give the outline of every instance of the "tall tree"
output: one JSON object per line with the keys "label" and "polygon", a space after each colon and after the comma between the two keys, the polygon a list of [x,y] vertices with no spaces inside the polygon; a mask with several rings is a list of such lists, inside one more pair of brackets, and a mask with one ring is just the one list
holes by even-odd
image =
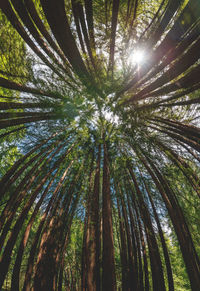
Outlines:
{"label": "tall tree", "polygon": [[[29,291],[27,290],[138,290],[172,290],[195,291],[200,289],[199,206],[200,189],[199,185],[200,137],[199,119],[200,27],[200,5],[198,0],[129,0],[125,1],[103,0],[48,0],[1,0],[0,5],[0,159],[0,286],[5,289]],[[182,269],[174,267],[177,260]]]}

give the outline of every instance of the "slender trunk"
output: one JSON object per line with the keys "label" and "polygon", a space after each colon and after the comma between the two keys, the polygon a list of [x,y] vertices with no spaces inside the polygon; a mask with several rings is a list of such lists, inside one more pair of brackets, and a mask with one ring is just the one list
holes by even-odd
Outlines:
{"label": "slender trunk", "polygon": [[114,244],[113,239],[112,218],[111,201],[110,184],[110,180],[108,160],[108,154],[106,145],[104,140],[104,155],[103,178],[103,213],[103,244],[102,273],[102,289],[105,291],[116,291],[115,265],[114,256]]}
{"label": "slender trunk", "polygon": [[[48,1],[44,0],[41,0],[41,4],[46,17],[53,33],[60,47],[67,58],[71,64],[74,70],[80,78],[84,81],[88,80],[89,75],[79,51],[75,42],[74,37],[71,31],[65,11],[65,5],[63,0],[56,3],[52,0]],[[91,81],[88,82],[91,83]]]}
{"label": "slender trunk", "polygon": [[61,58],[64,64],[68,61],[67,60],[62,52],[50,35],[42,21],[38,14],[34,4],[32,0],[24,0],[25,4],[28,11],[31,16],[31,17],[35,24],[42,34],[46,39],[50,45]]}
{"label": "slender trunk", "polygon": [[[87,251],[86,244],[86,243],[88,235],[88,226],[87,228],[88,222],[88,216],[87,212],[88,208],[87,206],[86,213],[84,221],[84,229],[83,236],[82,249],[81,266],[81,289],[84,291],[86,291],[87,283],[86,277],[87,275],[87,264],[86,260],[87,258],[87,254],[86,249]],[[88,204],[88,201],[87,202]]]}
{"label": "slender trunk", "polygon": [[89,188],[87,194],[86,201],[86,205],[84,225],[83,243],[82,248],[82,256],[81,275],[82,273],[81,282],[82,290],[84,290],[84,291],[88,289],[88,271],[90,263],[90,229],[91,217],[90,212],[92,191],[93,179],[93,174],[92,176],[94,164],[93,166],[94,160],[94,152],[93,150],[91,160],[89,168],[89,176],[88,180]]}
{"label": "slender trunk", "polygon": [[37,247],[40,235],[41,235],[42,229],[47,217],[50,210],[51,208],[50,218],[52,215],[52,213],[55,208],[57,204],[56,202],[58,197],[59,191],[59,186],[57,186],[52,195],[50,200],[42,217],[38,228],[34,238],[34,240],[31,247],[30,254],[28,259],[27,268],[24,281],[23,291],[29,291],[31,288],[31,278],[33,274],[33,269],[34,259],[36,252]]}
{"label": "slender trunk", "polygon": [[134,262],[133,253],[131,240],[129,223],[128,222],[127,212],[124,201],[123,200],[122,195],[121,198],[122,211],[125,225],[127,242],[128,252],[128,287],[130,288],[126,290],[133,290],[135,285],[136,287],[137,285],[137,278],[136,276]]}
{"label": "slender trunk", "polygon": [[45,175],[41,181],[37,186],[35,190],[31,196],[29,201],[25,204],[21,213],[14,226],[10,235],[4,251],[2,257],[0,261],[0,271],[1,269],[0,276],[0,286],[2,286],[4,280],[8,269],[11,258],[11,253],[13,249],[15,243],[17,239],[18,235],[30,209],[38,194],[41,190],[43,186],[46,182],[47,180],[50,176],[57,168],[63,160],[64,156],[65,157],[66,153],[60,157],[54,164],[54,165],[49,172]]}
{"label": "slender trunk", "polygon": [[100,268],[99,259],[100,253],[99,242],[100,238],[99,227],[99,199],[100,177],[100,169],[101,149],[101,145],[99,145],[99,147],[97,163],[96,171],[94,181],[94,187],[93,192],[91,196],[90,206],[89,213],[90,211],[89,233],[89,250],[88,254],[89,258],[88,257],[89,262],[87,276],[88,290],[91,291],[99,291],[100,289]]}
{"label": "slender trunk", "polygon": [[169,131],[165,129],[161,129],[153,126],[148,126],[150,127],[157,130],[158,131],[164,133],[172,138],[172,139],[180,141],[188,145],[200,153],[200,147],[199,143],[184,136],[183,134],[181,135],[178,134],[173,132],[174,131]]}
{"label": "slender trunk", "polygon": [[14,111],[16,112],[0,112],[0,122],[3,122],[1,121],[2,119],[4,123],[4,120],[9,121],[13,121],[20,118],[29,118],[34,117],[32,118],[39,117],[46,117],[50,114],[49,113],[51,114],[53,112],[35,112],[31,111],[25,112],[18,112]]}
{"label": "slender trunk", "polygon": [[[46,152],[45,155],[40,158],[37,162],[25,176],[19,184],[13,193],[6,206],[2,214],[1,215],[1,221],[0,226],[7,218],[7,221],[3,231],[5,235],[6,234],[11,224],[16,211],[20,204],[23,199],[27,193],[31,186],[35,180],[40,174],[42,169],[44,168],[45,164],[43,164],[39,169],[38,167],[43,163],[44,163],[46,157],[50,154],[51,154],[54,149],[54,148]],[[52,156],[48,158],[47,163],[51,161],[55,154],[59,152],[62,146],[61,144],[53,154]],[[0,239],[0,245],[2,245],[5,238],[6,237],[2,235]],[[40,157],[40,154],[44,151],[46,151],[46,149],[45,149],[38,154]],[[51,145],[50,146],[46,148],[49,149]]]}
{"label": "slender trunk", "polygon": [[15,126],[26,123],[30,123],[45,120],[52,120],[56,118],[55,114],[50,113],[50,114],[42,116],[28,117],[20,118],[5,120],[1,120],[0,123],[0,129],[3,129],[8,127]]}
{"label": "slender trunk", "polygon": [[162,175],[158,170],[154,164],[146,157],[147,160],[152,168],[150,168],[144,159],[140,157],[141,160],[146,168],[150,174],[159,191],[160,192],[169,214],[173,224],[180,246],[183,257],[188,275],[190,280],[192,291],[198,290],[200,283],[200,264],[198,256],[194,247],[190,232],[186,223],[184,216],[175,196]]}
{"label": "slender trunk", "polygon": [[[48,151],[34,166],[32,169],[33,171],[30,170],[27,174],[22,180],[16,189],[7,203],[1,215],[1,222],[2,226],[6,219],[6,221],[0,237],[0,249],[3,245],[13,220],[16,214],[16,212],[21,202],[25,197],[28,191],[35,180],[39,175],[41,171],[37,170],[35,174],[34,172],[42,162],[44,162],[45,157],[50,153]],[[28,182],[27,182],[24,187],[24,184],[27,180],[28,178]],[[31,173],[34,176],[30,177]]]}
{"label": "slender trunk", "polygon": [[58,173],[57,171],[54,176],[49,183],[39,200],[30,219],[20,243],[20,245],[18,249],[17,255],[13,269],[11,285],[11,291],[18,291],[19,289],[19,282],[20,278],[19,277],[20,273],[20,269],[22,261],[24,250],[27,244],[29,237],[30,232],[36,216],[42,203],[48,192],[54,180]]}
{"label": "slender trunk", "polygon": [[[80,195],[76,195],[76,197],[73,202],[71,208],[71,210],[69,211],[67,216],[63,217],[63,223],[64,231],[61,231],[59,234],[59,240],[61,243],[61,247],[59,251],[59,248],[56,257],[56,271],[54,275],[53,284],[54,288],[56,291],[62,290],[62,282],[64,265],[65,255],[66,254],[65,251],[70,237],[70,233],[72,222],[76,208],[78,202],[79,196]],[[79,287],[78,291],[80,289]]]}
{"label": "slender trunk", "polygon": [[[129,198],[127,194],[127,199],[129,215],[130,219],[131,227],[132,245],[133,251],[134,263],[136,278],[136,290],[139,290],[139,272],[138,267],[139,269],[138,263],[139,257],[138,259],[137,248],[136,233],[137,231],[133,215],[131,208]],[[140,250],[140,245],[138,247]]]}
{"label": "slender trunk", "polygon": [[200,194],[199,179],[193,170],[188,163],[184,160],[177,154],[171,149],[159,142],[158,145],[162,148],[160,149],[164,149],[165,153],[182,172],[192,187],[196,192],[200,199]]}
{"label": "slender trunk", "polygon": [[[55,66],[50,62],[38,47],[35,43],[29,36],[25,29],[19,20],[17,16],[10,3],[6,0],[2,0],[0,3],[0,8],[1,8],[3,12],[9,20],[14,28],[16,29],[19,34],[23,39],[29,46],[38,57],[56,74],[60,77],[63,78],[63,77],[58,70],[56,70]],[[48,96],[53,95],[55,96],[55,94],[51,93],[47,94],[41,94]],[[26,92],[30,93],[30,88],[28,87],[29,91],[23,91]],[[23,88],[28,88],[24,86],[23,86]],[[57,96],[55,97],[56,99],[57,97]],[[32,87],[31,90],[32,92]],[[39,91],[41,90],[36,90]]]}
{"label": "slender trunk", "polygon": [[[139,230],[139,235],[138,233],[137,235],[138,231],[137,229],[136,235],[138,247],[139,266],[139,290],[142,290],[149,291],[149,278],[148,263],[147,258],[146,247],[143,233],[141,221],[139,214],[138,207],[135,195],[132,191],[132,199],[134,208],[136,215],[137,222]],[[143,278],[143,274],[142,263],[141,258],[140,249],[142,249],[143,261],[145,280],[145,285],[144,287]],[[140,248],[140,244],[141,242],[141,246]],[[139,239],[140,236],[140,241]]]}
{"label": "slender trunk", "polygon": [[150,216],[148,209],[143,198],[143,195],[139,188],[136,178],[130,166],[129,168],[129,172],[131,176],[134,183],[138,199],[138,201],[143,222],[144,222],[145,230],[147,235],[147,239],[149,248],[150,259],[151,265],[152,274],[153,286],[154,290],[166,290],[165,287],[163,271],[162,264],[158,247],[155,235]]}
{"label": "slender trunk", "polygon": [[200,159],[198,155],[198,154],[193,151],[191,150],[193,149],[191,149],[183,143],[179,141],[176,142],[179,144],[190,153],[193,157],[195,159],[200,163]]}
{"label": "slender trunk", "polygon": [[61,97],[57,94],[49,92],[46,92],[38,89],[25,86],[22,85],[4,78],[2,77],[0,77],[0,85],[1,87],[9,89],[32,94],[42,96],[47,96],[54,99],[60,99]]}
{"label": "slender trunk", "polygon": [[167,248],[164,236],[162,229],[156,209],[148,187],[147,186],[145,182],[145,187],[151,204],[153,211],[156,222],[158,228],[159,234],[161,241],[162,246],[165,259],[166,266],[168,279],[168,285],[169,291],[173,291],[174,289],[174,284],[172,272],[171,266],[170,259]]}
{"label": "slender trunk", "polygon": [[[144,237],[141,223],[139,216],[138,218],[138,222],[140,234],[142,248],[143,260],[144,269],[145,279],[145,286],[144,290],[147,291],[149,291],[149,279],[148,262],[147,257],[146,246]],[[156,291],[156,289],[154,290]]]}
{"label": "slender trunk", "polygon": [[114,58],[115,50],[115,40],[116,36],[117,22],[118,19],[119,3],[121,1],[117,0],[113,0],[112,15],[111,35],[110,45],[109,62],[109,68],[108,68],[111,72],[113,77]]}
{"label": "slender trunk", "polygon": [[60,268],[58,282],[58,291],[62,291],[63,276],[65,263],[65,257],[66,253],[65,251],[67,246],[69,242],[71,226],[73,217],[73,215],[71,215],[70,220],[68,224],[68,228],[64,244],[62,250],[62,256],[60,264]]}
{"label": "slender trunk", "polygon": [[117,197],[117,203],[119,222],[120,233],[121,247],[120,253],[121,263],[122,283],[122,291],[131,290],[129,289],[128,288],[128,283],[129,283],[128,279],[128,274],[127,249],[126,241],[125,236],[125,230],[124,225],[121,214],[119,202],[119,200]]}
{"label": "slender trunk", "polygon": [[0,135],[0,139],[5,137],[15,132],[18,132],[24,129],[28,129],[27,128],[26,126],[22,126],[20,127],[19,127],[15,129],[12,130]]}
{"label": "slender trunk", "polygon": [[[73,181],[65,199],[64,199],[59,210],[60,203],[58,203],[53,215],[52,214],[51,219],[42,236],[40,246],[34,279],[34,291],[41,290],[55,290],[55,280],[57,272],[58,262],[56,261],[58,253],[61,247],[61,235],[64,231],[64,230],[67,225],[67,220],[68,216],[69,208],[73,199],[73,191],[76,184],[75,183],[79,177],[78,173]],[[62,197],[60,196],[59,202]]]}
{"label": "slender trunk", "polygon": [[15,163],[7,172],[2,178],[0,182],[0,198],[2,198],[4,192],[2,191],[5,190],[5,186],[8,184],[9,180],[22,163],[35,152],[43,145],[46,143],[56,135],[54,133],[49,139],[45,140],[38,145],[37,145],[29,152],[17,161]]}
{"label": "slender trunk", "polygon": [[51,58],[54,63],[54,66],[57,65],[62,69],[64,69],[62,65],[59,60],[55,56],[49,48],[47,44],[42,37],[36,28],[26,8],[26,7],[22,1],[18,0],[11,0],[12,3],[21,20],[27,29],[28,29],[32,36],[45,53]]}
{"label": "slender trunk", "polygon": [[[30,173],[33,175],[34,172],[38,165],[39,166],[40,165],[39,161],[41,162],[44,158],[45,156],[41,158],[43,159],[38,161],[36,160],[50,148],[48,146],[47,148],[41,149],[40,148],[40,152],[34,156],[28,161],[24,163],[18,171],[16,169],[15,174],[14,172],[11,178],[11,175],[7,181],[5,181],[5,182],[1,189],[1,193],[2,197],[6,192],[11,192],[10,197],[12,206],[14,200],[12,199],[16,199],[17,195],[17,194],[21,188],[21,186],[25,186],[27,181],[29,180]],[[23,175],[26,170],[28,170],[31,165],[37,161],[37,163],[33,166],[29,172],[25,174],[26,180],[24,177],[23,179],[16,188],[14,192],[13,190],[13,194],[11,191],[9,191],[11,186],[12,187],[17,179],[22,175]],[[1,219],[0,228],[2,224],[2,217]],[[9,203],[8,201],[7,206],[8,208]]]}

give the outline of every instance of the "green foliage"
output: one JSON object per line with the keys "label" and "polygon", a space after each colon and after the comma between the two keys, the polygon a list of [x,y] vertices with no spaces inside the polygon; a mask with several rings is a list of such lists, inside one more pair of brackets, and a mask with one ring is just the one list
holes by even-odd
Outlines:
{"label": "green foliage", "polygon": [[[127,216],[124,232],[126,247],[124,252],[129,260],[128,238],[133,249],[133,235],[137,234],[136,246],[137,256],[141,255],[142,270],[144,275],[145,263],[142,250],[143,236],[146,247],[150,288],[157,290],[153,282],[161,279],[154,276],[151,252],[151,242],[158,243],[157,264],[159,255],[162,261],[165,285],[167,286],[167,271],[162,247],[154,215],[145,184],[147,184],[161,223],[171,263],[176,291],[188,291],[192,289],[187,272],[191,266],[196,271],[194,261],[186,261],[180,249],[181,237],[178,237],[176,225],[177,209],[183,212],[182,230],[185,230],[184,219],[188,227],[184,243],[194,244],[197,253],[190,251],[194,259],[196,253],[200,255],[199,198],[199,173],[200,131],[198,126],[199,62],[198,15],[195,20],[191,17],[193,9],[198,7],[194,1],[164,1],[159,0],[119,1],[119,9],[114,6],[115,1],[62,1],[56,2],[34,0],[33,3],[40,19],[40,25],[31,15],[26,1],[15,2],[24,7],[34,28],[26,27],[26,22],[16,14],[31,41],[26,45],[2,12],[0,16],[0,74],[1,79],[0,98],[1,105],[15,103],[11,109],[2,109],[0,113],[1,135],[0,154],[1,164],[0,175],[3,179],[0,210],[3,223],[0,241],[9,246],[9,238],[15,229],[17,234],[13,239],[13,248],[2,247],[0,263],[11,260],[5,275],[6,279],[4,285],[10,287],[13,268],[24,233],[35,207],[39,209],[30,232],[21,263],[19,290],[22,290],[30,251],[37,233],[40,222],[44,219],[36,249],[33,270],[29,281],[34,290],[34,278],[47,282],[55,265],[57,269],[53,275],[57,285],[61,271],[62,255],[64,259],[62,289],[81,290],[84,278],[83,273],[87,273],[90,256],[90,243],[94,237],[85,238],[93,226],[98,225],[100,247],[99,252],[100,278],[105,271],[103,251],[105,241],[111,240],[110,253],[114,252],[114,258],[110,265],[115,265],[116,281],[117,289],[122,288],[122,271],[126,269],[131,274],[129,267],[123,265],[120,232],[120,220],[117,207],[117,198],[121,199],[118,204],[124,221]],[[132,64],[129,57],[136,48],[146,50],[147,58],[142,64],[136,58]],[[111,221],[108,236],[104,234],[103,217],[105,210],[108,216],[105,221]],[[28,153],[32,153],[6,177],[13,165]],[[49,249],[49,257],[55,264],[47,266],[45,249]],[[10,226],[4,241],[4,232],[10,222]],[[185,16],[182,24],[179,19],[183,11]],[[134,172],[136,178],[131,180],[130,169]],[[15,14],[14,1],[9,2]],[[40,262],[45,265],[45,271],[40,269]],[[139,259],[132,258],[138,268]],[[112,209],[106,208],[110,200]],[[134,223],[134,231],[131,237],[132,227]],[[96,198],[98,206],[94,207]],[[44,193],[44,199],[39,202]]]}
{"label": "green foliage", "polygon": [[21,38],[2,12],[0,12],[0,69],[0,75],[3,75],[4,78],[8,78],[14,81],[19,81],[24,84],[26,81],[27,72],[26,67],[27,63],[26,56],[26,46]]}

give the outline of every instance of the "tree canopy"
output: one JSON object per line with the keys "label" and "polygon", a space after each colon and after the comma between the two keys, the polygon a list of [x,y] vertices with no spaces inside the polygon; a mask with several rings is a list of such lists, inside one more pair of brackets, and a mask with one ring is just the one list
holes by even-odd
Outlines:
{"label": "tree canopy", "polygon": [[15,291],[81,290],[98,291],[132,290],[141,291],[175,291],[200,290],[200,207],[200,179],[199,172],[200,155],[199,98],[200,86],[200,0],[11,0],[0,0],[0,156],[1,160],[0,179],[0,288]]}

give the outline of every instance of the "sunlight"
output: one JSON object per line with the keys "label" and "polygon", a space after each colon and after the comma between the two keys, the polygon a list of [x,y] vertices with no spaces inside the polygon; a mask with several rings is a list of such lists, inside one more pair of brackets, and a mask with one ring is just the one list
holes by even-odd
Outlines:
{"label": "sunlight", "polygon": [[119,117],[111,111],[107,110],[108,109],[103,109],[102,112],[103,115],[106,120],[113,124],[114,124],[118,125],[119,121]]}
{"label": "sunlight", "polygon": [[129,58],[130,63],[139,65],[143,63],[144,63],[144,62],[146,59],[146,55],[144,50],[142,49],[134,49]]}

